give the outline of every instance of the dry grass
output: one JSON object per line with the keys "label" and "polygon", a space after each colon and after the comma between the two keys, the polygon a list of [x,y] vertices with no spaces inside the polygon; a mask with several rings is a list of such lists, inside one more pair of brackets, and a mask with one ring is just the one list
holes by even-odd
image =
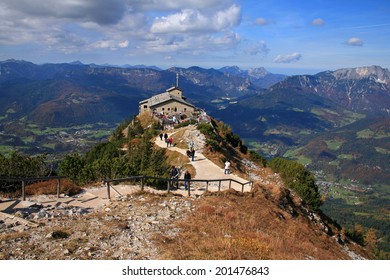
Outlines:
{"label": "dry grass", "polygon": [[177,129],[175,133],[172,137],[173,137],[173,144],[177,147],[183,149],[188,149],[188,143],[189,139],[185,138],[184,135],[187,129],[187,127],[185,127]]}
{"label": "dry grass", "polygon": [[167,149],[166,152],[167,158],[168,156],[167,162],[171,165],[182,168],[189,171],[193,179],[194,176],[195,178],[196,172],[196,170],[192,164],[190,163],[190,159],[186,156],[178,152]]}
{"label": "dry grass", "polygon": [[[57,195],[57,186],[58,182],[55,178],[54,180],[52,180],[37,182],[26,185],[25,192],[26,190],[26,195],[30,196],[43,195]],[[65,194],[71,196],[80,193],[82,189],[81,187],[74,184],[68,179],[61,179],[60,184],[60,193]],[[16,198],[22,195],[21,185],[15,190],[4,192],[0,192],[1,196],[9,198]]]}
{"label": "dry grass", "polygon": [[[47,180],[49,181],[44,181],[31,184],[26,186],[26,194],[35,196],[36,195],[42,195],[57,194],[57,180]],[[81,187],[77,186],[67,179],[61,179],[60,184],[60,193],[69,195],[70,196],[77,194],[81,191]]]}
{"label": "dry grass", "polygon": [[185,220],[177,225],[182,229],[175,239],[162,236],[158,237],[158,243],[164,259],[195,259],[199,260],[210,259],[303,259],[307,258],[322,259],[348,259],[347,255],[342,252],[339,245],[331,238],[314,225],[310,223],[304,215],[293,216],[288,212],[278,207],[280,199],[287,194],[272,192],[258,187],[256,192],[251,194],[238,193],[232,190],[217,195],[211,194],[197,201],[196,211]]}
{"label": "dry grass", "polygon": [[158,119],[150,114],[150,112],[144,112],[140,114],[137,117],[140,122],[142,126],[143,127],[145,128],[154,123],[158,121]]}

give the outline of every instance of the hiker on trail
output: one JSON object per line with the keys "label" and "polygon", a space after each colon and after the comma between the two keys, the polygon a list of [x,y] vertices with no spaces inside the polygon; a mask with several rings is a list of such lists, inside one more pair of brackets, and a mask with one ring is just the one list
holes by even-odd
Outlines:
{"label": "hiker on trail", "polygon": [[169,139],[169,144],[171,148],[173,142],[173,138],[171,136]]}
{"label": "hiker on trail", "polygon": [[224,174],[230,174],[230,161],[228,160],[226,160],[224,170]]}
{"label": "hiker on trail", "polygon": [[190,140],[189,145],[190,150],[192,150],[194,147],[194,142],[191,138],[191,142]]}
{"label": "hiker on trail", "polygon": [[[170,172],[170,178],[172,179],[171,183],[171,187],[173,187],[174,183],[174,181],[178,180],[179,174],[179,172],[177,168],[174,167],[176,166],[172,166],[172,168]],[[177,188],[179,188],[178,181],[176,182]]]}
{"label": "hiker on trail", "polygon": [[191,174],[190,174],[188,170],[187,170],[185,174],[184,175],[184,184],[185,190],[188,190],[190,187]]}
{"label": "hiker on trail", "polygon": [[163,135],[163,133],[159,133],[161,134],[159,135],[160,137],[161,142],[162,141]]}
{"label": "hiker on trail", "polygon": [[194,160],[195,155],[195,151],[193,148],[191,151],[191,156],[193,162]]}
{"label": "hiker on trail", "polygon": [[168,136],[168,134],[166,132],[164,135],[165,142],[167,142]]}

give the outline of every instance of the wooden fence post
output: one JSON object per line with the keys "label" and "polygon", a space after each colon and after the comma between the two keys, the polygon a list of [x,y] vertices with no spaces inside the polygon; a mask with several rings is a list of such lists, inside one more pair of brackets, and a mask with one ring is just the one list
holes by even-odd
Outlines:
{"label": "wooden fence post", "polygon": [[109,201],[110,199],[110,182],[106,182],[107,190],[107,194]]}
{"label": "wooden fence post", "polygon": [[244,188],[245,184],[242,184],[242,192],[244,192]]}
{"label": "wooden fence post", "polygon": [[172,179],[168,179],[167,184],[167,193],[171,192],[170,191],[170,187],[171,181],[170,180]]}
{"label": "wooden fence post", "polygon": [[57,198],[61,197],[60,196],[60,178],[58,178],[57,181]]}
{"label": "wooden fence post", "polygon": [[208,191],[208,187],[209,181],[206,181],[206,191]]}
{"label": "wooden fence post", "polygon": [[219,180],[218,192],[219,190],[220,192],[221,186],[221,180]]}
{"label": "wooden fence post", "polygon": [[144,191],[144,177],[145,176],[141,177],[141,191]]}
{"label": "wooden fence post", "polygon": [[22,182],[22,200],[25,201],[26,199],[25,185],[25,181],[23,179]]}
{"label": "wooden fence post", "polygon": [[229,189],[231,189],[232,180],[230,178],[229,183]]}
{"label": "wooden fence post", "polygon": [[190,196],[190,181],[192,180],[188,180],[187,184],[188,182],[188,196]]}

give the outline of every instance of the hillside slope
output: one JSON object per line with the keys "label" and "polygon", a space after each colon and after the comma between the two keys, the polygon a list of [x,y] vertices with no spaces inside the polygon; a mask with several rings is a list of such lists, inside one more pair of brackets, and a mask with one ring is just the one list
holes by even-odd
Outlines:
{"label": "hillside slope", "polygon": [[[17,214],[38,223],[39,227],[31,227],[27,224],[13,223],[1,227],[2,237],[0,259],[7,259],[358,259],[368,256],[366,250],[348,240],[331,220],[309,210],[298,196],[284,187],[279,177],[269,169],[257,165],[238,151],[232,163],[233,172],[239,175],[244,170],[250,170],[255,181],[253,192],[242,193],[232,189],[221,192],[206,192],[201,195],[184,196],[174,191],[169,194],[135,193],[124,196],[120,196],[93,210],[75,206],[52,205],[44,208],[37,203]],[[206,150],[210,148],[206,145],[203,152],[218,165],[220,155]],[[169,131],[178,140],[188,141],[185,131],[179,136],[179,132]],[[173,153],[172,159],[178,160],[175,149],[163,147]],[[220,176],[209,174],[207,179],[215,179]],[[207,176],[199,172],[198,176]]]}

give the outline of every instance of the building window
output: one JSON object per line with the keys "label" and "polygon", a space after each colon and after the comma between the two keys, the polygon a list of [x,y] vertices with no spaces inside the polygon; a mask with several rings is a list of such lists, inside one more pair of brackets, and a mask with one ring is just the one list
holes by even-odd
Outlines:
{"label": "building window", "polygon": [[166,109],[163,107],[162,110],[163,111]]}
{"label": "building window", "polygon": [[168,111],[170,111],[170,108],[168,108]]}
{"label": "building window", "polygon": [[187,110],[186,106],[185,108],[184,106],[184,112],[188,111]]}
{"label": "building window", "polygon": [[146,105],[145,104],[143,108],[146,109],[149,107]]}

